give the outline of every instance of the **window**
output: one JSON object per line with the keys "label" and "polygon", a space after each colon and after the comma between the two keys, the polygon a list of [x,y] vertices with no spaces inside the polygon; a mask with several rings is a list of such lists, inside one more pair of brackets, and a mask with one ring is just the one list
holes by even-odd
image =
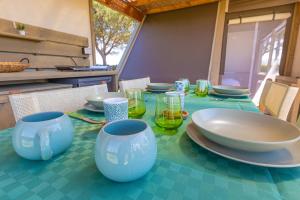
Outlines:
{"label": "window", "polygon": [[222,52],[221,75],[221,83],[225,85],[231,85],[245,87],[249,88],[253,95],[263,88],[265,80],[269,78],[274,79],[285,66],[286,60],[286,55],[289,36],[285,36],[285,32],[291,30],[292,7],[288,6],[280,6],[282,7],[268,8],[261,10],[247,11],[236,13],[231,13],[226,15],[227,25],[225,29],[225,39],[223,42],[223,48]]}
{"label": "window", "polygon": [[283,47],[285,30],[286,25],[286,21],[283,21],[279,26],[264,38],[261,40],[260,45],[260,60],[261,60],[259,69],[258,73],[265,75],[270,70],[272,66],[277,69],[276,70],[277,74],[279,73],[279,67],[281,59]]}
{"label": "window", "polygon": [[99,65],[110,66],[114,69],[117,67],[128,45],[131,40],[132,35],[134,35],[136,29],[139,24],[137,21],[120,13],[109,8],[95,0],[93,0],[93,16],[95,39],[95,50],[96,64]]}

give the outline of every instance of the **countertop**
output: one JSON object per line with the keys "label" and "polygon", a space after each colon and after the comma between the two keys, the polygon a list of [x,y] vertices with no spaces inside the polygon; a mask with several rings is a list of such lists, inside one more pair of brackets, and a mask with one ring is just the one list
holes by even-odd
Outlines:
{"label": "countertop", "polygon": [[5,73],[0,73],[0,82],[19,81],[37,80],[48,79],[64,78],[79,77],[84,77],[103,76],[107,76],[114,75],[118,74],[118,71],[87,71],[83,72],[65,71],[23,71],[25,72]]}

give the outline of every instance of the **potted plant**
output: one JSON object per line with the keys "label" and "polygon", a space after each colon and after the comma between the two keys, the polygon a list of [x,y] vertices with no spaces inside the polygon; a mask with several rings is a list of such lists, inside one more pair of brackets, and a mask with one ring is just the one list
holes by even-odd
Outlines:
{"label": "potted plant", "polygon": [[15,27],[19,34],[25,36],[26,35],[25,28],[25,24],[21,23],[15,23]]}

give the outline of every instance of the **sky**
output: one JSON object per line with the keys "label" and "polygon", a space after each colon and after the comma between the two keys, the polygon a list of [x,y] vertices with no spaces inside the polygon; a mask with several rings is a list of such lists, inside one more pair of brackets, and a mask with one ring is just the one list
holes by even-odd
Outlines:
{"label": "sky", "polygon": [[[110,65],[118,65],[125,49],[119,49],[115,50],[117,53],[112,55],[108,55],[107,58],[107,64]],[[102,58],[98,52],[96,50],[96,64],[103,64],[102,62]]]}

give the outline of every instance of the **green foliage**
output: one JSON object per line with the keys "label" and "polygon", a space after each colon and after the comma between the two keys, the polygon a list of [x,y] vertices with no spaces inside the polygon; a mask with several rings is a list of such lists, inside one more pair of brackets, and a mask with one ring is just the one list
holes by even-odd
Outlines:
{"label": "green foliage", "polygon": [[130,37],[134,27],[134,20],[115,11],[105,6],[94,0],[93,3],[93,15],[95,32],[96,42],[96,48],[102,58],[104,66],[106,63],[106,55],[117,53],[114,51],[118,48],[124,48],[128,41]]}
{"label": "green foliage", "polygon": [[16,29],[19,30],[25,30],[25,24],[21,23],[16,23]]}

